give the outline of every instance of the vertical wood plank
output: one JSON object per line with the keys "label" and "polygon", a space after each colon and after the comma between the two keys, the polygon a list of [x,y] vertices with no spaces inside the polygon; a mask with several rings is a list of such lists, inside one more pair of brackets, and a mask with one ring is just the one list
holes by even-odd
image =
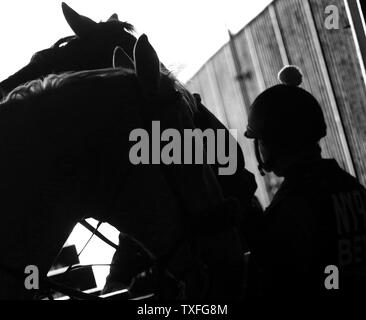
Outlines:
{"label": "vertical wood plank", "polygon": [[[361,181],[366,186],[366,91],[355,44],[351,29],[345,29],[349,22],[343,0],[310,0],[316,26],[322,46],[323,51],[338,107],[354,162],[356,174]],[[340,30],[329,30],[324,27],[325,15],[325,8],[329,5],[335,5],[339,9],[340,15]]]}
{"label": "vertical wood plank", "polygon": [[[307,18],[307,13],[303,0],[281,0],[275,2],[275,6],[281,30],[287,50],[290,62],[298,66],[302,69],[304,76],[304,80],[303,87],[314,95],[320,103],[323,109],[328,127],[328,134],[322,144],[324,153],[326,157],[334,157],[340,164],[343,168],[348,169],[348,160],[339,132],[339,128],[333,113],[333,108],[326,81],[323,74],[318,52],[312,31]],[[311,123],[308,127],[311,128]]]}

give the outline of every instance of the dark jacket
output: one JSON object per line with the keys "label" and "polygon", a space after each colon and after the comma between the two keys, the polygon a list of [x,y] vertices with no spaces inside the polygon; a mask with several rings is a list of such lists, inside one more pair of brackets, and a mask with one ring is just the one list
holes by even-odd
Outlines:
{"label": "dark jacket", "polygon": [[366,240],[366,190],[354,178],[339,167],[335,160],[318,160],[298,167],[289,173],[280,189],[262,217],[248,217],[247,226],[252,254],[261,271],[261,289],[264,294],[271,294],[282,293],[288,295],[295,293],[330,293],[325,288],[325,280],[330,275],[325,273],[326,266],[335,265],[340,271],[339,286],[340,292],[346,290],[353,292],[358,289],[365,290]]}

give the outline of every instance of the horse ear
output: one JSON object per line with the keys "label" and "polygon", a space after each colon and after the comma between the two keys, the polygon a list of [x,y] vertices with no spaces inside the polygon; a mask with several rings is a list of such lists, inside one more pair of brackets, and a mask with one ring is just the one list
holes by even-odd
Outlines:
{"label": "horse ear", "polygon": [[156,52],[149,42],[147,36],[144,34],[139,37],[136,43],[134,48],[134,52],[135,70],[137,77],[144,91],[150,95],[156,94],[158,92],[160,85],[160,62]]}
{"label": "horse ear", "polygon": [[114,69],[121,68],[130,68],[135,69],[135,66],[133,61],[132,60],[125,51],[121,47],[117,46],[114,50],[113,55],[113,67]]}
{"label": "horse ear", "polygon": [[115,13],[106,21],[119,21],[119,18],[117,14]]}
{"label": "horse ear", "polygon": [[62,8],[64,16],[69,25],[76,35],[80,37],[81,38],[87,36],[92,31],[96,28],[97,24],[96,22],[89,18],[81,15],[79,14],[70,7],[65,3],[63,1],[62,6]]}

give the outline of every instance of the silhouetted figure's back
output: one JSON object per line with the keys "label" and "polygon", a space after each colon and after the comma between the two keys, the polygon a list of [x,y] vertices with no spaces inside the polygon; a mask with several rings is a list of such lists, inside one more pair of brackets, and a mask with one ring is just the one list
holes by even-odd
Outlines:
{"label": "silhouetted figure's back", "polygon": [[319,141],[326,136],[326,125],[320,105],[310,93],[298,87],[301,83],[302,76],[297,68],[290,67],[279,75],[284,84],[270,88],[260,95],[252,105],[246,137],[254,139],[260,169],[284,177],[284,182],[263,216],[247,216],[246,229],[253,257],[260,270],[260,292],[270,295],[281,294],[288,295],[309,293],[314,294],[339,292],[333,290],[339,288],[340,292],[355,293],[365,288],[366,282],[366,190],[357,180],[345,171],[332,159],[322,159]]}
{"label": "silhouetted figure's back", "polygon": [[[323,160],[319,159],[295,168],[285,177],[285,181],[267,211],[262,223],[261,231],[257,245],[258,256],[254,254],[264,268],[263,289],[267,292],[281,292],[289,294],[293,291],[303,292],[325,290],[325,281],[328,276],[325,272],[327,266],[337,266],[340,271],[340,289],[354,289],[361,284],[363,267],[365,267],[366,257],[365,253],[366,245],[366,190],[351,176],[340,168],[335,160]],[[366,281],[364,277],[363,286]]]}

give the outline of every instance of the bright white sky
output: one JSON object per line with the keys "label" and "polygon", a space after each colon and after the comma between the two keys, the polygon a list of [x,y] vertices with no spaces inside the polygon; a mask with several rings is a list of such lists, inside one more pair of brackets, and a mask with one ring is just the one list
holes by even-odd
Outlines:
{"label": "bright white sky", "polygon": [[[161,60],[178,74],[179,80],[188,80],[198,68],[228,40],[227,28],[236,33],[240,29],[266,6],[271,0],[164,0],[66,0],[65,2],[81,14],[88,16],[96,21],[105,20],[114,12],[118,14],[120,19],[132,23],[136,28],[138,34],[146,33],[157,51]],[[0,33],[1,37],[0,66],[0,80],[2,80],[26,64],[35,52],[48,47],[61,37],[72,34],[71,30],[64,19],[61,9],[61,0],[0,0]]]}
{"label": "bright white sky", "polygon": [[[130,0],[66,0],[65,2],[80,14],[85,15],[98,22],[107,19],[115,12],[119,15],[120,20],[127,21],[134,25],[138,34],[146,33],[162,61],[183,81],[188,80],[228,39],[228,29],[235,33],[256,16],[272,0]],[[61,8],[61,0],[0,0],[0,33],[1,39],[0,62],[0,80],[4,79],[15,72],[28,63],[32,55],[37,51],[47,48],[60,38],[73,33],[64,19]],[[93,239],[79,260],[84,264],[99,263],[109,263],[114,251],[98,239]],[[78,225],[69,239],[69,243],[76,243],[77,249],[81,249],[91,234]],[[109,268],[94,268],[98,287],[103,286]],[[103,225],[101,232],[108,234],[110,239],[118,243],[118,232],[108,225]]]}

